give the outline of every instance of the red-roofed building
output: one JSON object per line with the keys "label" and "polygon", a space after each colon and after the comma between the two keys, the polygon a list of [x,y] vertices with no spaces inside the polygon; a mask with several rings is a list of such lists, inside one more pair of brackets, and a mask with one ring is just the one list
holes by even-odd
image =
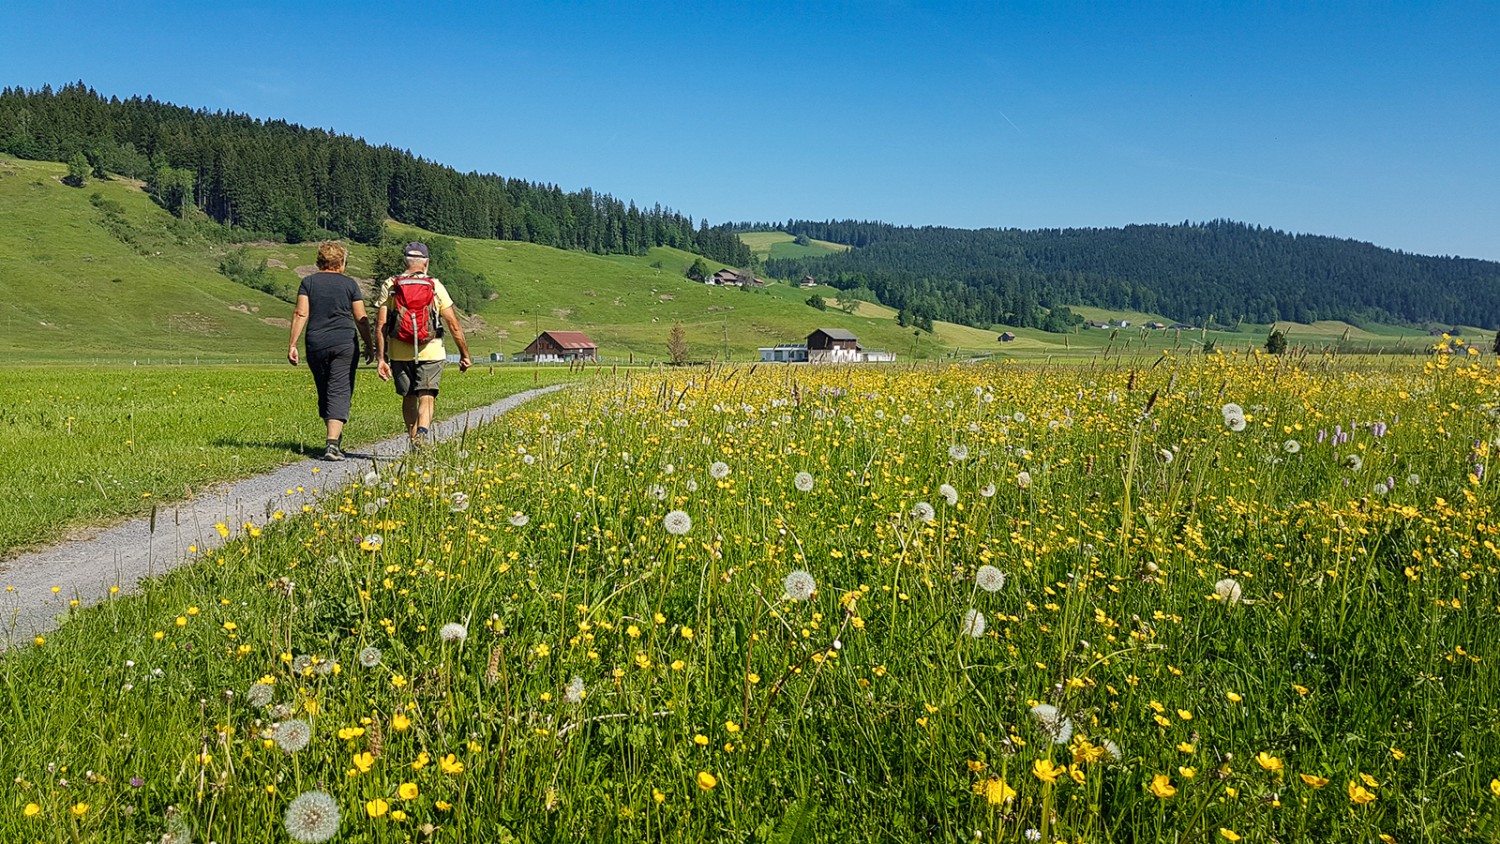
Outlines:
{"label": "red-roofed building", "polygon": [[597,360],[597,345],[582,332],[572,331],[544,331],[523,351],[523,355],[539,362],[556,362],[572,360]]}

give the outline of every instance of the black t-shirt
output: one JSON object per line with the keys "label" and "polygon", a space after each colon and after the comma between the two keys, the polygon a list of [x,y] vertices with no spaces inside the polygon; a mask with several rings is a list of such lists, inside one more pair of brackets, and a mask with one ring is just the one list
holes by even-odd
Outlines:
{"label": "black t-shirt", "polygon": [[318,272],[303,278],[297,295],[309,297],[309,318],[306,330],[306,343],[309,348],[334,348],[346,345],[357,345],[357,332],[354,321],[352,303],[363,298],[357,283],[351,278],[340,273]]}

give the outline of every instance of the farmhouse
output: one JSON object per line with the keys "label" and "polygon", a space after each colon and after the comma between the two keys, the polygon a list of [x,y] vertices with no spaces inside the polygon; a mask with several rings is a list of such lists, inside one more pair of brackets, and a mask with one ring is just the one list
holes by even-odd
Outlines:
{"label": "farmhouse", "polygon": [[815,287],[817,283],[814,277],[810,275],[806,275],[799,284],[799,287],[804,288],[810,288]]}
{"label": "farmhouse", "polygon": [[1010,342],[1016,340],[1016,335],[1012,332],[1007,331],[1002,333],[998,337],[999,342]]}
{"label": "farmhouse", "polygon": [[582,332],[572,331],[544,331],[521,353],[526,358],[539,362],[560,362],[574,360],[597,360],[597,345]]}
{"label": "farmhouse", "polygon": [[725,268],[718,271],[706,279],[705,283],[710,285],[737,286],[740,284],[737,273],[734,270]]}
{"label": "farmhouse", "polygon": [[860,360],[861,347],[853,333],[844,329],[817,329],[807,337],[808,362],[816,363],[856,362]]}

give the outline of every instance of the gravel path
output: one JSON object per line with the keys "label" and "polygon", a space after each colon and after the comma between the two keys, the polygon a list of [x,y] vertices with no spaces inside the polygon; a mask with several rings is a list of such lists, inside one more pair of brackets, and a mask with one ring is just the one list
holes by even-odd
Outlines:
{"label": "gravel path", "polygon": [[[0,563],[0,584],[7,586],[5,609],[14,612],[12,640],[19,641],[58,627],[56,618],[75,597],[84,607],[101,601],[115,585],[123,593],[135,590],[139,580],[189,562],[189,546],[195,546],[199,554],[226,544],[215,526],[221,522],[229,526],[232,539],[247,520],[263,525],[275,510],[296,514],[304,504],[337,490],[378,463],[403,457],[408,449],[404,433],[348,455],[351,459],[338,463],[309,458],[268,473],[221,486],[156,512],[154,530],[150,518],[138,518],[103,530],[90,537],[64,543]],[[437,423],[432,430],[433,440],[444,440],[486,423],[530,399],[563,388],[559,385],[525,391]]]}

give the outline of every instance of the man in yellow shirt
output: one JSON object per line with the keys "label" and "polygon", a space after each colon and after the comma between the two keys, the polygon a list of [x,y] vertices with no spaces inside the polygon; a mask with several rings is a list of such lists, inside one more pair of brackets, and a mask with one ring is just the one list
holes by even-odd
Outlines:
{"label": "man in yellow shirt", "polygon": [[[377,373],[382,380],[394,380],[396,392],[403,398],[403,414],[413,447],[420,447],[427,438],[434,414],[435,402],[446,357],[446,350],[439,327],[427,315],[418,314],[417,319],[426,326],[427,339],[403,340],[394,318],[399,314],[405,320],[412,319],[411,313],[400,306],[396,291],[399,286],[412,285],[431,301],[431,307],[453,338],[460,352],[459,371],[465,372],[472,364],[464,335],[455,313],[452,299],[440,281],[427,274],[429,255],[427,245],[413,241],[403,249],[407,272],[383,281],[376,301],[377,313],[376,324],[382,327],[375,337],[378,361]],[[430,292],[422,289],[430,284]]]}

